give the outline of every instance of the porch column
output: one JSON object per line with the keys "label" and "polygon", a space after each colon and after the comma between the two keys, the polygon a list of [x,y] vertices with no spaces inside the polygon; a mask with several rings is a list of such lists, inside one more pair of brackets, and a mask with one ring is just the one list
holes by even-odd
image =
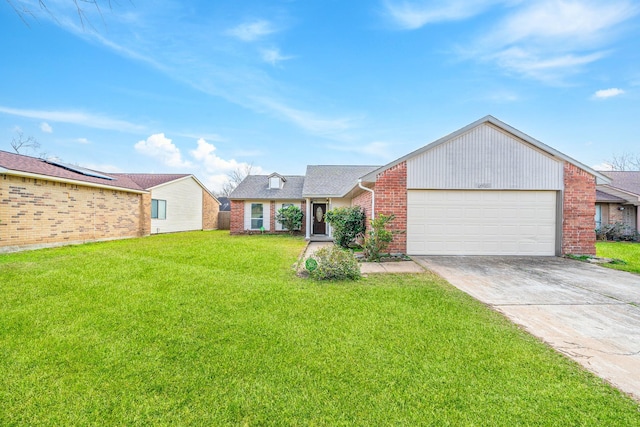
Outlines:
{"label": "porch column", "polygon": [[[329,223],[326,222],[326,220],[325,218],[326,234],[329,237],[333,236],[332,235],[332,229]],[[332,200],[333,199],[329,198],[327,200],[327,212],[332,209]]]}
{"label": "porch column", "polygon": [[306,240],[310,240],[311,228],[311,199],[307,198],[306,199],[306,221],[305,234],[305,238]]}

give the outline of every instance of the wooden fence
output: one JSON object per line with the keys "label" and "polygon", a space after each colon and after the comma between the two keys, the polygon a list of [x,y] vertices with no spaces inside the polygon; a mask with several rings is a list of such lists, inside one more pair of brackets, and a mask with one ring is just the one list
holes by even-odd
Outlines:
{"label": "wooden fence", "polygon": [[218,229],[223,230],[230,230],[230,216],[231,212],[229,211],[220,211],[218,215]]}

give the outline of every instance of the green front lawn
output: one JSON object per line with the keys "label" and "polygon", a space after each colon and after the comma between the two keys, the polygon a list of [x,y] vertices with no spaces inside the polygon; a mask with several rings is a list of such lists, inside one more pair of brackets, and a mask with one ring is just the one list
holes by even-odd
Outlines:
{"label": "green front lawn", "polygon": [[227,232],[194,232],[13,254],[0,255],[0,425],[506,425],[607,425],[640,426],[639,405],[519,329],[505,319],[433,275],[377,275],[356,282],[318,283],[296,277],[290,268],[305,245],[302,240],[285,236],[229,236]]}
{"label": "green front lawn", "polygon": [[624,263],[602,264],[608,267],[620,270],[636,273],[640,273],[640,243],[620,242],[596,242],[596,248],[597,256],[600,257],[618,259],[624,261]]}

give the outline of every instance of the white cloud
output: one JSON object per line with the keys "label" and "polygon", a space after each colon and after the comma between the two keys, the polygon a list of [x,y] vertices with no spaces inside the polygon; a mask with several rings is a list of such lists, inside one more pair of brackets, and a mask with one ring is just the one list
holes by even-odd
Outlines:
{"label": "white cloud", "polygon": [[422,27],[426,24],[445,21],[453,21],[466,19],[476,15],[496,4],[505,2],[505,0],[464,0],[418,1],[399,1],[385,0],[384,5],[385,13],[390,20],[401,29],[410,30],[414,30]]}
{"label": "white cloud", "polygon": [[288,60],[293,58],[293,56],[282,55],[278,48],[271,48],[269,49],[265,49],[261,50],[261,55],[263,60],[268,63],[274,66],[283,61]]}
{"label": "white cloud", "polygon": [[65,123],[76,124],[92,128],[133,132],[137,133],[144,130],[143,126],[137,125],[126,121],[115,119],[109,117],[81,112],[65,111],[54,111],[38,110],[22,109],[0,106],[0,113],[8,114],[23,117]]}
{"label": "white cloud", "polygon": [[525,7],[519,9],[505,19],[494,34],[494,38],[504,44],[511,44],[522,40],[547,41],[552,43],[559,39],[564,40],[569,46],[582,45],[589,46],[606,38],[611,28],[617,24],[626,20],[638,12],[636,7],[626,1],[611,1],[607,2],[578,0],[544,0],[546,1],[527,2]]}
{"label": "white cloud", "polygon": [[229,173],[237,170],[242,171],[250,168],[252,174],[262,174],[263,171],[261,167],[249,164],[245,162],[239,162],[234,159],[226,160],[220,157],[215,153],[216,147],[201,137],[197,142],[197,148],[191,151],[190,154],[204,169],[206,173],[204,184],[215,192],[221,189],[229,180]]}
{"label": "white cloud", "polygon": [[[190,155],[201,164],[210,172],[220,173],[221,172],[225,174],[233,171],[237,169],[242,169],[246,166],[250,166],[247,163],[239,162],[234,159],[226,160],[220,157],[215,153],[216,148],[213,144],[209,143],[201,137],[197,142],[197,149],[190,151]],[[259,173],[255,167],[251,167],[254,172]],[[260,170],[259,166],[257,169]]]}
{"label": "white cloud", "polygon": [[592,166],[593,169],[597,171],[613,171],[613,167],[611,164],[607,162],[602,162],[604,163],[597,164]]}
{"label": "white cloud", "polygon": [[142,140],[135,144],[134,147],[139,153],[156,159],[164,163],[165,165],[176,168],[180,167],[184,168],[193,166],[190,162],[183,160],[180,150],[176,145],[174,145],[171,139],[165,137],[164,133],[150,135],[146,140]]}
{"label": "white cloud", "polygon": [[501,68],[529,78],[558,83],[570,75],[583,71],[586,66],[607,56],[609,52],[607,47],[617,34],[620,24],[638,14],[640,8],[627,0],[612,0],[608,2],[589,0],[541,0],[521,3],[510,9],[505,18],[491,26],[489,31],[474,43],[470,56],[480,60],[493,62]]}
{"label": "white cloud", "polygon": [[47,133],[53,133],[53,130],[51,126],[46,122],[42,122],[40,125],[40,128],[42,132]]}
{"label": "white cloud", "polygon": [[74,141],[80,144],[88,144],[91,142],[86,138],[78,138]]}
{"label": "white cloud", "polygon": [[604,99],[621,95],[625,93],[625,91],[621,89],[617,88],[608,88],[610,89],[605,89],[599,90],[595,92],[594,97],[600,99]]}
{"label": "white cloud", "polygon": [[500,67],[510,72],[514,72],[523,76],[543,81],[558,81],[567,75],[578,71],[583,66],[601,59],[605,55],[602,51],[584,55],[577,55],[569,53],[552,56],[541,53],[530,51],[517,47],[513,47],[496,53],[488,57],[488,59],[494,60]]}
{"label": "white cloud", "polygon": [[229,35],[244,41],[249,42],[254,41],[277,31],[273,25],[268,21],[262,19],[244,23],[230,29],[226,33]]}
{"label": "white cloud", "polygon": [[280,102],[265,98],[257,98],[256,96],[255,101],[259,104],[283,118],[310,132],[323,135],[330,135],[346,131],[352,127],[354,120],[350,118],[327,119],[319,117],[310,112],[297,109],[288,106]]}

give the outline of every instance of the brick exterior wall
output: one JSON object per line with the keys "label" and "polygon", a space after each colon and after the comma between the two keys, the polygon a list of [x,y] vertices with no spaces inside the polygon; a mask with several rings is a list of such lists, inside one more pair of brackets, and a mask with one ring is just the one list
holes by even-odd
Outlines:
{"label": "brick exterior wall", "polygon": [[[352,206],[360,206],[364,210],[366,217],[365,221],[365,225],[368,229],[370,225],[371,212],[371,208],[372,204],[371,203],[372,195],[370,192],[363,190],[361,193],[352,199]],[[375,191],[375,188],[372,189]]]}
{"label": "brick exterior wall", "polygon": [[[142,236],[149,234],[150,220],[150,196],[120,191],[94,188],[52,181],[1,175],[0,180],[0,248],[8,249],[36,247],[101,240]],[[144,196],[148,196],[148,209],[147,202]],[[140,215],[143,210],[146,215]]]}
{"label": "brick exterior wall", "polygon": [[[395,219],[388,225],[388,229],[393,232],[393,239],[388,248],[389,253],[406,253],[407,200],[407,171],[406,162],[403,162],[377,175],[374,189],[375,193],[375,214],[395,215]],[[368,229],[370,227],[371,209],[371,196],[370,192],[364,191],[352,200],[352,205],[357,205],[363,208],[367,216],[366,225]]]}
{"label": "brick exterior wall", "polygon": [[243,200],[231,200],[231,209],[230,230],[230,234],[242,234],[244,231],[244,208],[245,204]]}
{"label": "brick exterior wall", "polygon": [[139,232],[138,236],[147,236],[151,234],[151,203],[152,197],[150,193],[145,193],[141,195],[141,199],[139,215],[140,221]]}
{"label": "brick exterior wall", "polygon": [[202,212],[202,224],[203,230],[213,230],[218,228],[218,217],[220,205],[208,191],[202,190],[203,203]]}
{"label": "brick exterior wall", "polygon": [[[245,206],[245,200],[232,200],[231,205],[230,234],[235,235],[249,233],[255,233],[255,230],[245,230],[244,224]],[[256,201],[259,203],[269,204],[270,210],[269,225],[270,227],[269,234],[289,233],[289,230],[279,231],[275,230],[276,223],[275,216],[277,212],[275,200],[267,201]],[[306,201],[304,200],[300,202],[303,215],[302,220],[302,226],[300,232],[304,234],[306,223]]]}
{"label": "brick exterior wall", "polygon": [[564,167],[564,185],[562,237],[562,254],[574,254],[595,255],[595,244],[596,240],[594,218],[595,214],[596,184],[595,177],[572,164],[565,162]]}

